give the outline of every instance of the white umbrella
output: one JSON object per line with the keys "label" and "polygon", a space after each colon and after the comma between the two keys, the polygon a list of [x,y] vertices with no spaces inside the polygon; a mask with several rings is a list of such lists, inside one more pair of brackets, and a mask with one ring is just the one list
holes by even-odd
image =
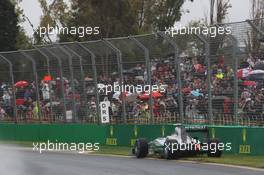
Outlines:
{"label": "white umbrella", "polygon": [[60,102],[50,102],[46,104],[45,107],[50,107],[52,104],[52,106],[56,106],[60,105]]}

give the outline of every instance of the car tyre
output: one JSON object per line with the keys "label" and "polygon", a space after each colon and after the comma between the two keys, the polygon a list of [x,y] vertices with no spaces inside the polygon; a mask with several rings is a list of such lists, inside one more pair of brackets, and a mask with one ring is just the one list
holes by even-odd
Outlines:
{"label": "car tyre", "polygon": [[[207,153],[208,157],[221,157],[222,153],[222,151],[218,149],[218,144],[221,142],[217,139],[210,139],[208,142],[208,148],[209,148]],[[211,148],[212,144],[216,146],[216,149],[214,146],[212,147]]]}
{"label": "car tyre", "polygon": [[148,154],[148,143],[146,139],[137,139],[135,143],[135,145],[132,151],[138,159],[139,158],[143,158],[147,156]]}
{"label": "car tyre", "polygon": [[[172,152],[172,144],[177,144],[178,142],[174,140],[169,140],[169,139],[165,141],[163,151],[165,159],[170,160],[175,158],[177,154],[177,152]],[[169,145],[169,149],[168,147]]]}

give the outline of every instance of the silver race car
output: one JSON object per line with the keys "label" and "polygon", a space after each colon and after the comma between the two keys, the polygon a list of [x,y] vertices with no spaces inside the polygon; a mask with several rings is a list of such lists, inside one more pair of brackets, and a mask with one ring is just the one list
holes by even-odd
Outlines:
{"label": "silver race car", "polygon": [[[149,142],[143,138],[137,139],[133,148],[132,149],[132,153],[138,158],[143,158],[149,155],[160,155],[167,159],[173,159],[185,156],[191,156],[201,154],[206,154],[211,157],[221,157],[222,153],[221,147],[222,143],[220,143],[218,139],[208,139],[209,132],[207,128],[189,129],[187,133],[186,129],[180,124],[176,125],[174,133],[165,137],[161,137]],[[197,138],[192,138],[188,132],[198,132],[205,132],[207,136],[203,139],[203,143]]]}

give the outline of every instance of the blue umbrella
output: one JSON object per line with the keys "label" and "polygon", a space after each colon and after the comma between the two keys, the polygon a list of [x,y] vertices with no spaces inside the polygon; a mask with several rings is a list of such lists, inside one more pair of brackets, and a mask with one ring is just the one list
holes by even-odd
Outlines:
{"label": "blue umbrella", "polygon": [[195,90],[191,91],[191,94],[196,97],[203,96],[203,94],[198,91],[200,90]]}

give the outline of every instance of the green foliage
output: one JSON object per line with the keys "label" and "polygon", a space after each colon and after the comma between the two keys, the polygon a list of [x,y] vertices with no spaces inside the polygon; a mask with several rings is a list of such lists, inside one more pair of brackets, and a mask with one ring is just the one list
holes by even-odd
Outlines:
{"label": "green foliage", "polygon": [[[93,27],[99,27],[100,33],[99,35],[87,35],[84,37],[79,37],[78,34],[74,35],[70,34],[70,35],[63,34],[59,35],[60,41],[83,41],[99,39],[103,38],[133,35],[144,33],[148,33],[153,31],[160,30],[173,26],[176,21],[180,20],[181,14],[181,7],[186,0],[107,0],[109,1],[101,0],[74,0],[70,1],[71,6],[70,7],[62,0],[55,0],[49,5],[47,0],[39,0],[43,13],[40,26],[47,26],[48,24],[53,27],[86,27],[90,26]],[[44,36],[43,38],[39,37],[38,40],[41,39],[49,38],[49,36]]]}
{"label": "green foliage", "polygon": [[0,28],[0,51],[6,51],[15,50],[16,48],[16,40],[18,33],[19,29],[18,24],[18,17],[16,13],[15,12],[15,6],[8,0],[1,0],[0,3],[0,19],[1,23]]}
{"label": "green foliage", "polygon": [[16,48],[19,49],[28,49],[32,48],[32,41],[26,34],[25,30],[23,28],[19,26],[19,31],[16,38]]}

